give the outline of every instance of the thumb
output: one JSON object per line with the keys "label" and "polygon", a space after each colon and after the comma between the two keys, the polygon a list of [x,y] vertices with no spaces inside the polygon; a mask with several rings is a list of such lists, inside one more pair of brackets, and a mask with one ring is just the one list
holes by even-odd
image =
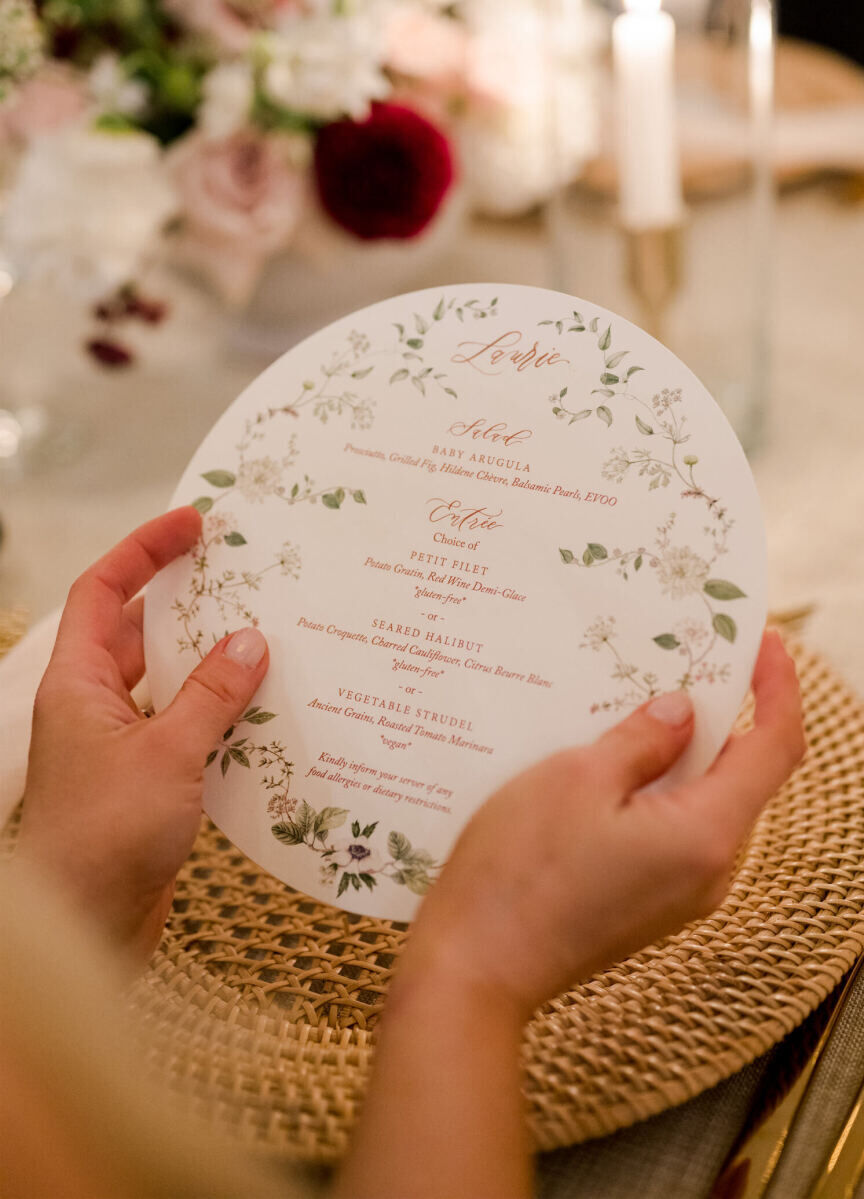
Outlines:
{"label": "thumb", "polygon": [[694,717],[692,702],[686,691],[680,690],[659,695],[643,705],[599,738],[593,748],[611,783],[622,795],[627,795],[655,780],[672,766],[689,743],[693,733]]}
{"label": "thumb", "polygon": [[227,729],[241,716],[266,674],[269,664],[269,655],[266,639],[257,628],[248,627],[234,633],[217,644],[187,678],[173,701],[156,718],[164,728],[172,728],[192,756],[201,762]]}

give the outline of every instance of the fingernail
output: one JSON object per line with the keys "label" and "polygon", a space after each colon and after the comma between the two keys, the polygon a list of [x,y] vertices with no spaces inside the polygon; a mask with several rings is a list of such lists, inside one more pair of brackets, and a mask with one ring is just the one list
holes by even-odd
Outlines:
{"label": "fingernail", "polygon": [[259,630],[253,627],[248,627],[241,630],[231,636],[224,651],[224,655],[231,660],[251,669],[257,666],[263,657],[267,647],[266,639]]}
{"label": "fingernail", "polygon": [[651,701],[647,706],[646,711],[648,715],[662,723],[675,727],[679,727],[685,724],[690,718],[693,712],[692,702],[688,694],[682,690],[662,694]]}

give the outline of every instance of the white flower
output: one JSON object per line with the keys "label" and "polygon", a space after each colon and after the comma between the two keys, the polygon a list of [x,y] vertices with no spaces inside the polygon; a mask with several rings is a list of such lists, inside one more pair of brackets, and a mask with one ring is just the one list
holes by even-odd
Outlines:
{"label": "white flower", "polygon": [[264,71],[264,89],[273,101],[289,109],[323,120],[333,120],[345,115],[360,120],[368,114],[370,103],[389,94],[390,86],[382,71],[383,50],[381,29],[371,13],[337,18],[311,15],[286,18],[281,22],[279,32],[263,35],[261,42],[270,60]]}
{"label": "white flower", "polygon": [[339,868],[348,870],[355,873],[366,873],[380,869],[383,860],[380,853],[369,845],[368,841],[361,836],[342,835],[328,842],[328,848],[335,851],[327,857],[330,863],[336,863]]}
{"label": "white flower", "polygon": [[218,140],[226,138],[247,124],[254,97],[254,78],[251,65],[243,62],[231,62],[218,65],[207,74],[203,83],[203,99],[200,111],[199,125],[208,138]]}
{"label": "white flower", "polygon": [[674,599],[681,599],[688,595],[701,592],[710,568],[707,562],[687,547],[669,547],[659,558],[657,564],[657,572],[663,593]]}
{"label": "white flower", "polygon": [[35,139],[24,154],[8,198],[5,225],[5,248],[18,269],[95,297],[125,283],[136,274],[146,253],[151,249],[164,223],[176,208],[175,196],[162,169],[159,144],[144,132],[104,132],[75,126]]}
{"label": "white flower", "polygon": [[240,466],[236,474],[236,486],[241,495],[250,502],[262,503],[267,496],[275,494],[281,485],[283,466],[268,456],[244,462]]}
{"label": "white flower", "polygon": [[128,78],[117,56],[111,53],[106,53],[99,56],[92,65],[88,77],[88,90],[99,112],[120,114],[128,116],[135,116],[141,113],[147,104],[149,89],[142,81]]}
{"label": "white flower", "polygon": [[683,646],[693,652],[697,651],[709,638],[710,634],[709,630],[705,625],[693,620],[685,620],[673,625],[673,632]]}
{"label": "white flower", "polygon": [[585,639],[579,648],[589,648],[597,652],[616,634],[616,622],[614,617],[605,618],[599,617],[586,630],[584,635]]}
{"label": "white flower", "polygon": [[299,574],[302,563],[301,555],[298,548],[292,542],[285,542],[277,558],[280,568],[280,573],[294,578],[299,578]]}

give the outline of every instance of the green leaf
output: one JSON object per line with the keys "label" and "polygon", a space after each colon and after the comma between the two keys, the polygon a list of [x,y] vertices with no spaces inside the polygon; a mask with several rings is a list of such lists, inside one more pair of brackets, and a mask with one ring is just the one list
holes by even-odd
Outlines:
{"label": "green leaf", "polygon": [[714,630],[722,637],[731,643],[735,641],[737,634],[737,627],[735,622],[731,617],[724,613],[715,613],[712,622]]}
{"label": "green leaf", "polygon": [[411,379],[412,384],[424,395],[426,394],[425,384],[421,378],[416,376]]}
{"label": "green leaf", "polygon": [[444,392],[454,398],[458,398],[457,392],[453,388],[448,387],[444,388]]}
{"label": "green leaf", "polygon": [[340,505],[344,501],[345,497],[345,490],[341,487],[336,490],[335,495]]}
{"label": "green leaf", "polygon": [[588,549],[595,560],[604,560],[608,558],[608,553],[606,549],[603,545],[596,543],[588,543]]}
{"label": "green leaf", "polygon": [[411,853],[412,848],[409,840],[405,835],[395,831],[391,831],[388,836],[387,844],[389,853],[394,860],[399,861],[408,857]]}
{"label": "green leaf", "polygon": [[703,589],[711,598],[722,601],[730,601],[739,598],[745,598],[746,594],[736,585],[730,582],[720,579],[709,579],[705,584]]}
{"label": "green leaf", "polygon": [[560,334],[563,332],[563,323],[560,319],[554,322],[554,324],[557,332]]}
{"label": "green leaf", "polygon": [[424,344],[423,340],[420,338],[409,338],[406,343],[411,349],[418,350],[422,348]]}
{"label": "green leaf", "polygon": [[634,570],[639,571],[643,564],[643,558],[641,554],[636,557],[634,564]]}
{"label": "green leaf", "polygon": [[305,839],[305,835],[294,822],[281,822],[271,826],[271,831],[275,838],[285,845],[294,845],[303,844]]}
{"label": "green leaf", "polygon": [[268,722],[276,717],[275,713],[263,711],[257,711],[243,718],[246,721],[255,725],[260,725]]}
{"label": "green leaf", "polygon": [[365,825],[362,831],[361,835],[367,838],[373,834],[378,824],[378,820],[369,824]]}
{"label": "green leaf", "polygon": [[245,537],[239,531],[234,531],[225,535],[224,540],[225,544],[229,546],[234,547],[247,544]]}
{"label": "green leaf", "polygon": [[568,331],[582,332],[585,331],[585,324],[580,324],[578,325],[573,325],[568,328]]}
{"label": "green leaf", "polygon": [[666,633],[657,636],[653,638],[654,642],[661,648],[665,650],[674,650],[680,646],[680,642],[674,634]]}
{"label": "green leaf", "polygon": [[304,839],[312,829],[317,814],[308,802],[304,800],[302,800],[295,814],[294,823]]}
{"label": "green leaf", "polygon": [[359,821],[356,820],[352,822],[351,829],[351,833],[353,837],[357,837],[360,835],[360,831],[361,827]]}
{"label": "green leaf", "polygon": [[361,891],[361,883],[359,878],[356,873],[352,873],[347,876],[350,880],[351,884],[356,891]]}
{"label": "green leaf", "polygon": [[236,483],[236,478],[234,474],[225,470],[213,470],[202,474],[201,477],[210,484],[216,487],[223,488],[231,487]]}
{"label": "green leaf", "polygon": [[428,332],[429,326],[427,322],[418,314],[414,314],[415,326],[417,333],[422,336]]}
{"label": "green leaf", "polygon": [[616,384],[620,381],[618,376],[612,373],[604,372],[600,378],[600,382],[605,386],[610,386]]}
{"label": "green leaf", "polygon": [[613,398],[615,395],[614,391],[609,388],[605,387],[603,388],[592,389],[591,395],[600,394],[607,398]]}
{"label": "green leaf", "polygon": [[623,350],[610,355],[605,360],[606,369],[610,370],[620,363],[625,356],[631,351]]}
{"label": "green leaf", "polygon": [[341,500],[338,497],[338,493],[327,493],[322,496],[322,502],[324,506],[330,509],[340,509]]}
{"label": "green leaf", "polygon": [[248,757],[242,749],[232,746],[229,750],[232,759],[247,768],[250,768],[250,762]]}
{"label": "green leaf", "polygon": [[218,754],[218,749],[213,749],[208,755],[205,764],[205,768],[210,766],[217,756]]}
{"label": "green leaf", "polygon": [[327,831],[340,827],[345,823],[350,811],[346,809],[329,806],[323,808],[316,818],[320,829]]}
{"label": "green leaf", "polygon": [[606,331],[602,334],[598,340],[598,348],[604,352],[609,349],[611,342],[611,326],[607,326]]}
{"label": "green leaf", "polygon": [[594,559],[590,549],[586,549],[583,553],[582,558],[583,564],[587,566],[593,565]]}
{"label": "green leaf", "polygon": [[599,323],[599,317],[594,316],[589,324],[589,328],[591,332],[597,332],[598,327]]}
{"label": "green leaf", "polygon": [[352,492],[352,497],[354,501],[359,504],[366,504],[366,500],[365,495],[362,489],[357,489]]}
{"label": "green leaf", "polygon": [[347,872],[342,875],[338,886],[336,895],[337,899],[348,889],[350,878],[350,876]]}
{"label": "green leaf", "polygon": [[200,514],[205,515],[212,507],[214,502],[212,498],[208,496],[201,496],[194,500],[191,506],[198,510]]}
{"label": "green leaf", "polygon": [[293,500],[298,495],[299,491],[299,483],[295,483],[291,490],[290,496]]}
{"label": "green leaf", "polygon": [[628,368],[625,375],[625,381],[629,380],[634,373],[645,370],[641,366],[633,365]]}
{"label": "green leaf", "polygon": [[567,395],[568,391],[568,387],[564,386],[559,393],[559,398],[563,399]]}
{"label": "green leaf", "polygon": [[399,334],[399,340],[402,341],[404,337],[405,331],[404,326],[400,323],[393,323],[397,330]]}
{"label": "green leaf", "polygon": [[551,319],[549,319],[538,321],[538,326],[548,326],[553,324],[553,322]]}
{"label": "green leaf", "polygon": [[422,896],[426,894],[431,886],[431,881],[426,871],[418,870],[405,873],[405,885],[412,893]]}
{"label": "green leaf", "polygon": [[373,366],[369,366],[369,367],[353,371],[351,375],[352,379],[362,379],[368,376],[374,368]]}
{"label": "green leaf", "polygon": [[557,416],[561,415],[563,411],[562,408],[556,406],[552,408],[553,414]]}
{"label": "green leaf", "polygon": [[391,384],[402,381],[408,378],[410,371],[406,368],[400,368],[392,375],[389,381]]}
{"label": "green leaf", "polygon": [[571,550],[562,548],[559,548],[559,553],[563,563],[566,564],[572,564],[575,560],[575,556]]}
{"label": "green leaf", "polygon": [[377,880],[372,876],[362,871],[359,875],[360,881],[367,886],[371,892],[377,884]]}
{"label": "green leaf", "polygon": [[[635,422],[639,431],[645,435],[653,435],[654,431],[653,428],[646,423],[637,415],[635,415]],[[648,452],[647,450],[642,452]]]}
{"label": "green leaf", "polygon": [[230,765],[231,758],[230,753],[227,749],[222,755],[220,765],[222,776],[225,776]]}
{"label": "green leaf", "polygon": [[443,317],[445,313],[445,307],[444,298],[442,297],[433,312],[433,320],[440,321]]}
{"label": "green leaf", "polygon": [[575,414],[571,417],[570,424],[585,419],[591,415],[593,410],[589,408],[587,408]]}
{"label": "green leaf", "polygon": [[611,426],[613,419],[613,415],[610,409],[605,405],[601,405],[596,409],[596,414],[607,426]]}

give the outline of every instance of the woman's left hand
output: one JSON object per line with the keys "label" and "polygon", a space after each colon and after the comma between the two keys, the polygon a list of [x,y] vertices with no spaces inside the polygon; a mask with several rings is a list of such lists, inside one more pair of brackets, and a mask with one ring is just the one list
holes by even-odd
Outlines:
{"label": "woman's left hand", "polygon": [[193,546],[201,533],[201,517],[194,508],[180,508],[147,523],[118,544],[74,583],[65,607],[51,660],[37,693],[19,850],[53,875],[81,908],[101,922],[120,945],[144,962],[157,946],[172,898],[175,875],[190,852],[199,827],[205,762],[226,729],[242,715],[267,671],[269,661],[265,638],[256,628],[243,629],[220,641],[191,673],[173,702],[161,713],[147,720],[130,695],[144,672],[141,597],[133,598],[155,573]]}

